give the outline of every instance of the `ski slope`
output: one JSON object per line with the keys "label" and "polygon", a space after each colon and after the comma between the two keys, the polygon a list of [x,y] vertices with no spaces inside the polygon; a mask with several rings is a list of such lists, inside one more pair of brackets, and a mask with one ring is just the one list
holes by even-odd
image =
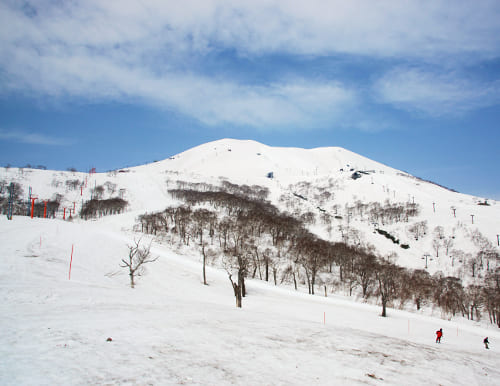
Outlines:
{"label": "ski slope", "polygon": [[[59,193],[63,195],[59,217],[63,217],[62,208],[75,208],[78,213],[84,201],[91,199],[93,187],[114,183],[118,191],[105,197],[117,196],[123,189],[123,198],[127,200],[129,213],[139,214],[163,210],[168,206],[178,204],[169,195],[168,190],[177,188],[176,181],[211,184],[217,186],[224,180],[236,184],[258,185],[269,188],[271,202],[283,211],[289,210],[279,199],[283,197],[300,207],[300,211],[310,211],[320,216],[319,206],[332,216],[337,215],[336,205],[342,218],[332,224],[333,231],[329,234],[324,227],[317,226],[314,230],[321,238],[340,241],[339,227],[356,229],[364,242],[373,245],[381,256],[397,253],[397,265],[422,270],[425,266],[424,254],[432,256],[427,269],[432,274],[441,271],[445,274],[459,277],[468,285],[471,273],[466,261],[457,257],[456,262],[442,248],[438,257],[433,247],[433,230],[439,226],[443,227],[446,238],[454,237],[453,249],[476,256],[480,249],[471,242],[471,235],[475,232],[480,232],[496,251],[500,252],[498,237],[500,230],[500,206],[496,200],[487,200],[488,205],[478,205],[487,199],[450,191],[432,183],[420,180],[408,174],[338,147],[329,147],[310,149],[272,147],[249,140],[223,139],[201,145],[164,160],[149,164],[105,173],[89,174],[84,173],[10,168],[0,168],[0,180],[21,183],[26,199],[30,187],[39,200],[48,199]],[[421,214],[407,222],[374,225],[367,219],[350,217],[346,207],[354,205],[358,201],[365,203],[417,203]],[[419,221],[427,221],[428,235],[417,240],[407,232],[408,226]],[[382,228],[411,248],[405,250],[379,234],[374,234],[374,226]],[[78,180],[85,183],[82,189],[68,190],[64,183],[69,180]],[[324,203],[314,197],[322,191],[332,193],[332,198]],[[356,180],[352,180],[353,171],[365,171],[369,173]],[[301,201],[293,193],[301,194],[309,200]],[[299,188],[301,183],[306,184],[310,188]],[[266,178],[271,171],[274,178]]]}
{"label": "ski slope", "polygon": [[[265,282],[247,280],[248,293],[241,310],[235,307],[232,289],[225,271],[208,268],[208,286],[202,285],[200,257],[196,254],[182,254],[156,243],[151,250],[158,260],[146,266],[146,273],[138,279],[135,290],[130,288],[126,270],[118,265],[128,252],[127,245],[141,236],[131,231],[133,216],[126,214],[94,221],[73,222],[15,217],[10,221],[0,216],[1,263],[0,268],[0,358],[0,385],[106,384],[283,385],[381,384],[497,385],[500,378],[500,334],[495,326],[464,321],[446,321],[428,316],[389,309],[387,318],[380,317],[380,307],[352,302],[339,296],[310,296],[283,286],[277,287]],[[442,344],[434,343],[437,328],[444,328]],[[492,349],[486,350],[481,342],[487,335]]]}

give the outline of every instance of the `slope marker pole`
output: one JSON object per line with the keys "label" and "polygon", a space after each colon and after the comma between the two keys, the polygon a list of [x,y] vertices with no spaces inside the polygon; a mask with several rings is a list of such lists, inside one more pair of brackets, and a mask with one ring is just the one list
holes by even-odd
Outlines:
{"label": "slope marker pole", "polygon": [[71,256],[70,260],[69,273],[69,281],[71,278],[71,272],[72,262],[74,247],[73,243],[72,245]]}

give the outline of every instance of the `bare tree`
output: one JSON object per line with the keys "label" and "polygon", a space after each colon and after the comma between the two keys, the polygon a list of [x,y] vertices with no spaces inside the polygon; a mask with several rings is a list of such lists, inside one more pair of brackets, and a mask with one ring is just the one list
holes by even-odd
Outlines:
{"label": "bare tree", "polygon": [[433,231],[435,238],[439,238],[440,240],[444,239],[445,235],[444,228],[441,226],[436,226]]}
{"label": "bare tree", "polygon": [[427,222],[425,221],[415,223],[407,228],[408,232],[414,236],[417,241],[427,233]]}
{"label": "bare tree", "polygon": [[500,268],[498,268],[492,272],[488,272],[485,278],[485,285],[483,293],[484,297],[485,306],[488,312],[490,321],[491,323],[495,323],[500,329]]}
{"label": "bare tree", "polygon": [[378,293],[380,297],[382,305],[382,312],[381,316],[385,317],[387,316],[386,309],[388,303],[392,301],[395,297],[397,293],[398,280],[400,268],[388,261],[384,260],[379,263],[379,264],[375,275],[378,283]]}
{"label": "bare tree", "polygon": [[444,312],[450,313],[454,316],[457,312],[462,311],[464,314],[464,307],[465,293],[460,279],[458,278],[449,276],[445,277],[441,275],[436,283],[436,289],[434,294],[435,300]]}
{"label": "bare tree", "polygon": [[432,246],[436,253],[436,257],[439,257],[439,249],[441,248],[442,244],[441,240],[438,238],[434,238],[432,242]]}
{"label": "bare tree", "polygon": [[[223,263],[228,274],[228,276],[233,288],[236,301],[236,306],[240,308],[242,307],[242,298],[246,296],[245,280],[251,260],[251,256],[250,252],[252,248],[246,241],[249,234],[249,229],[243,221],[240,218],[235,221],[230,221],[229,226],[227,247],[224,251],[225,259]],[[233,281],[232,276],[236,270],[237,276],[237,282]]]}
{"label": "bare tree", "polygon": [[450,248],[452,248],[454,244],[454,240],[453,237],[448,237],[443,240],[443,246],[444,246],[446,250],[445,252],[446,256],[448,256]]}
{"label": "bare tree", "polygon": [[484,288],[480,285],[472,284],[467,287],[466,291],[466,295],[468,299],[468,303],[470,308],[470,319],[474,321],[474,312],[476,313],[476,317],[479,321],[480,315],[480,308],[483,304],[484,300],[483,293]]}
{"label": "bare tree", "polygon": [[215,214],[206,209],[196,209],[192,214],[193,221],[194,233],[199,236],[201,251],[203,259],[203,267],[202,271],[203,277],[203,281],[204,285],[207,285],[206,274],[206,264],[207,256],[205,248],[206,247],[206,243],[203,238],[204,231],[207,226],[212,222],[215,217]]}
{"label": "bare tree", "polygon": [[473,278],[476,277],[476,273],[480,264],[480,258],[476,255],[477,256],[473,257],[472,256],[466,261],[468,266],[470,267],[472,276]]}
{"label": "bare tree", "polygon": [[119,265],[123,268],[128,268],[130,278],[131,288],[134,288],[135,284],[134,280],[136,276],[141,276],[144,272],[144,264],[156,261],[158,257],[153,258],[150,251],[151,247],[151,243],[146,247],[140,247],[141,238],[138,241],[134,240],[134,245],[127,245],[128,249],[129,249],[128,260],[122,259],[123,265]]}
{"label": "bare tree", "polygon": [[369,289],[374,282],[375,276],[375,271],[377,267],[376,256],[370,251],[361,251],[356,257],[354,269],[354,273],[356,274],[358,284],[361,286],[363,295],[364,298],[368,298],[369,294],[370,294]]}
{"label": "bare tree", "polygon": [[417,310],[419,310],[426,300],[430,299],[432,294],[433,281],[432,278],[428,272],[422,269],[418,269],[413,271],[409,279],[410,283],[410,288]]}
{"label": "bare tree", "polygon": [[296,254],[296,260],[303,268],[305,272],[308,286],[309,294],[314,294],[314,289],[316,277],[318,273],[327,263],[325,255],[328,247],[328,242],[320,239],[308,232],[305,232],[298,236],[295,242],[294,251]]}

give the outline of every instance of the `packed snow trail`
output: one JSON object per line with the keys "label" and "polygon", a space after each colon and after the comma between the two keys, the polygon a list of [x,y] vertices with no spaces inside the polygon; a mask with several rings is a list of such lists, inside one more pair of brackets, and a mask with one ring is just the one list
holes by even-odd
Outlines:
{"label": "packed snow trail", "polygon": [[[327,297],[311,296],[269,283],[248,280],[248,297],[243,299],[243,309],[236,309],[231,287],[225,271],[208,268],[209,286],[202,285],[200,256],[182,256],[156,243],[151,251],[160,258],[147,266],[145,275],[138,278],[136,288],[131,290],[126,270],[119,267],[122,258],[128,256],[127,244],[141,236],[121,229],[123,217],[90,222],[68,222],[17,217],[10,221],[2,217],[0,223],[1,264],[0,269],[0,341],[0,385],[99,384],[186,384],[213,385],[246,384],[298,385],[365,384],[390,384],[495,385],[500,377],[500,352],[495,348],[500,336],[494,326],[452,322],[390,309],[388,318],[379,317],[380,307],[355,303],[338,296]],[[445,329],[441,345],[434,343],[436,328]],[[491,348],[486,351],[482,342],[485,336],[490,336]],[[71,280],[68,275],[72,245],[74,247]]]}

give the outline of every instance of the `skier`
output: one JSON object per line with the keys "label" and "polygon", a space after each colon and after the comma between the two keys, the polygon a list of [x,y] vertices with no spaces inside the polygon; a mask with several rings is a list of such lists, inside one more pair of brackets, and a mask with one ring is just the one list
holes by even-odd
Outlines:
{"label": "skier", "polygon": [[441,327],[440,330],[436,331],[436,335],[437,335],[436,339],[436,343],[440,343],[441,341],[441,337],[443,336],[443,332]]}
{"label": "skier", "polygon": [[485,343],[485,348],[488,349],[489,349],[489,345],[488,347],[489,343],[488,338],[487,336],[483,341],[484,345]]}

